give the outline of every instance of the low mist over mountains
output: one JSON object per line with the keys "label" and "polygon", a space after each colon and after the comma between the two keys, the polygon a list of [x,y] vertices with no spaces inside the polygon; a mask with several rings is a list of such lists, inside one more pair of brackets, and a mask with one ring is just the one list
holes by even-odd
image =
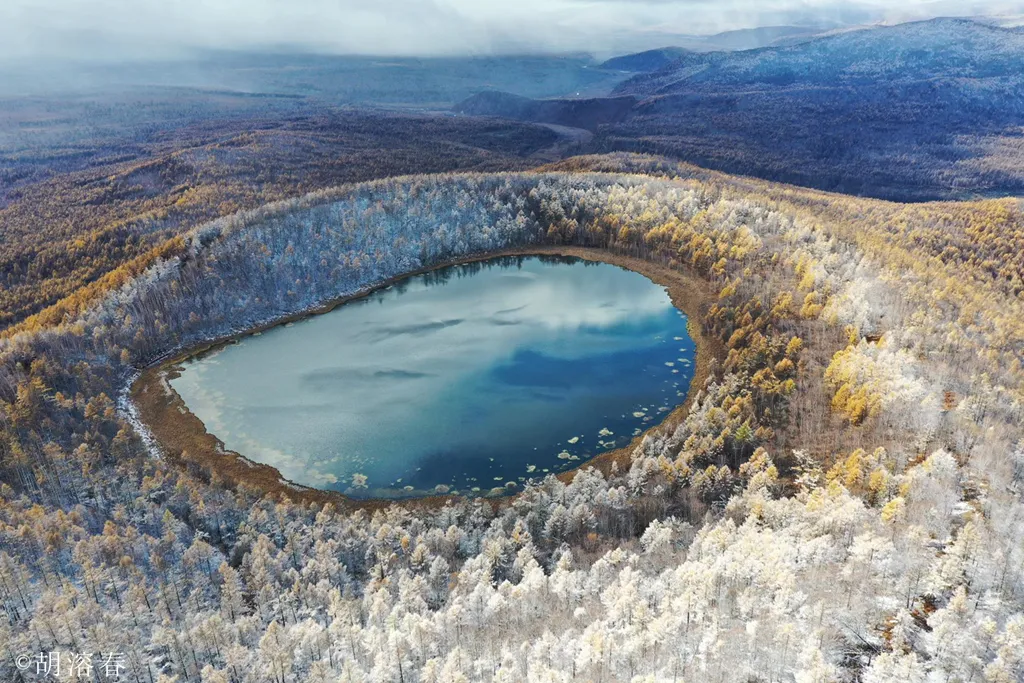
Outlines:
{"label": "low mist over mountains", "polygon": [[757,87],[772,88],[797,83],[829,86],[871,84],[881,79],[907,81],[937,78],[984,78],[1020,75],[1024,60],[1024,28],[1006,29],[967,20],[940,19],[931,21],[843,32],[795,45],[729,53],[720,52],[704,54],[681,52],[675,60],[650,76],[633,78],[618,87],[616,93],[642,95],[647,97],[705,89],[717,91],[731,87]]}
{"label": "low mist over mountains", "polygon": [[792,44],[809,41],[838,26],[830,26],[821,24],[810,26],[772,26],[728,31],[711,35],[679,36],[674,45],[611,58],[601,64],[600,68],[632,72],[648,72],[660,70],[691,53],[749,50],[781,44]]}
{"label": "low mist over mountains", "polygon": [[244,4],[222,0],[109,0],[87,3],[70,0],[8,0],[0,4],[0,61],[20,66],[47,60],[84,61],[140,61],[181,57],[193,51],[213,49],[258,52],[287,46],[291,51],[339,55],[423,57],[555,53],[596,50],[604,57],[672,45],[694,50],[755,48],[770,44],[792,27],[803,31],[927,19],[938,16],[1012,15],[1024,13],[1022,0],[795,0],[603,0],[583,4],[576,0],[523,0],[513,3],[449,0],[433,2],[401,0],[367,3],[354,0],[250,0]]}
{"label": "low mist over mountains", "polygon": [[[998,27],[1013,20],[979,20],[944,19],[865,29],[835,29],[822,22],[809,26],[778,26],[685,38],[680,44],[600,61],[586,54],[478,56],[440,58],[345,56],[288,52],[207,51],[186,60],[93,65],[44,72],[26,66],[0,73],[0,205],[19,186],[59,168],[70,170],[134,157],[146,146],[197,122],[223,121],[232,129],[275,127],[291,117],[316,118],[335,109],[400,110],[426,116],[480,116],[559,126],[563,140],[546,148],[545,157],[572,152],[634,151],[659,154],[720,170],[854,194],[908,201],[1024,192],[1024,100],[1020,82],[1024,67],[1024,29]],[[528,134],[545,138],[550,129]],[[724,49],[754,44],[756,49]]]}

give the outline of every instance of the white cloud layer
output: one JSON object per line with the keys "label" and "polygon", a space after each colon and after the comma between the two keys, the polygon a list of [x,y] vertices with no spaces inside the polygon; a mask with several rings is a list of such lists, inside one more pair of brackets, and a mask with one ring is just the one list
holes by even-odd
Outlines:
{"label": "white cloud layer", "polygon": [[121,56],[161,56],[196,48],[253,48],[287,46],[335,53],[393,55],[483,54],[534,51],[586,51],[603,53],[661,45],[673,35],[707,33],[768,25],[836,23],[847,24],[1024,11],[1023,1],[997,0],[862,0],[851,2],[830,0],[518,0],[514,2],[484,0],[181,0],[1,0],[0,5],[0,60],[52,57],[109,58]]}

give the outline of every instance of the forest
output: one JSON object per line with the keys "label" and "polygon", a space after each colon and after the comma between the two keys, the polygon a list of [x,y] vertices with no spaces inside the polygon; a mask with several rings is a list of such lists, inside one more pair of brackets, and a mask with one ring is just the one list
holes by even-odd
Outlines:
{"label": "forest", "polygon": [[[123,653],[121,680],[154,683],[409,681],[1015,681],[1024,678],[1024,368],[1024,205],[1013,199],[907,205],[841,196],[704,171],[662,158],[618,154],[570,159],[534,171],[407,176],[324,189],[219,217],[169,237],[3,333],[0,354],[0,680],[36,681],[16,664],[29,652]],[[125,392],[140,370],[177,352],[301,312],[401,274],[471,256],[543,245],[570,245],[639,258],[701,278],[715,295],[689,316],[716,345],[711,370],[679,425],[649,434],[622,467],[580,469],[570,481],[547,478],[506,499],[459,498],[432,505],[308,501],[230,478],[155,441]]]}
{"label": "forest", "polygon": [[[402,174],[526,168],[558,157],[562,137],[543,127],[516,123],[361,110],[341,110],[295,103],[238,102],[238,96],[214,98],[197,94],[194,100],[181,95],[170,110],[135,100],[97,112],[95,105],[69,106],[63,98],[47,105],[64,110],[72,123],[85,116],[95,127],[82,132],[84,139],[55,132],[55,141],[24,140],[27,150],[0,152],[0,222],[5,238],[0,260],[0,327],[17,323],[197,224],[246,209],[340,184]],[[26,112],[24,126],[44,137]],[[5,111],[0,100],[0,124]],[[107,125],[116,131],[105,137]],[[51,122],[57,132],[64,126]]]}
{"label": "forest", "polygon": [[381,60],[311,54],[205,54],[188,61],[69,69],[65,74],[39,70],[0,71],[0,322],[0,328],[17,324],[133,260],[136,274],[147,265],[146,254],[203,222],[342,184],[413,173],[521,171],[577,154],[626,151],[660,155],[724,171],[844,193],[907,201],[988,197],[1021,191],[1024,154],[1020,76],[1024,63],[1024,32],[971,21],[943,19],[815,37],[808,35],[793,44],[724,51],[667,49],[600,64],[586,57],[519,56]]}

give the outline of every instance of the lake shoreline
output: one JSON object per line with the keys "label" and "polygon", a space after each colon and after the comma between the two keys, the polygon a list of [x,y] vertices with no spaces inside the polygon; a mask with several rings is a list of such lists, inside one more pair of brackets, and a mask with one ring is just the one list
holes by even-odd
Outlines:
{"label": "lake shoreline", "polygon": [[[442,268],[508,256],[564,256],[613,265],[641,274],[666,289],[674,306],[686,315],[688,332],[695,345],[694,374],[683,402],[667,414],[663,420],[632,439],[629,445],[602,453],[581,463],[579,467],[555,475],[567,483],[583,468],[594,467],[606,474],[614,467],[629,468],[632,453],[646,435],[674,429],[687,415],[695,395],[704,385],[710,373],[713,359],[722,359],[724,352],[723,344],[705,336],[699,319],[702,308],[715,298],[715,293],[708,282],[679,268],[598,248],[567,246],[535,245],[470,256],[405,273],[354,294],[340,297],[320,306],[236,333],[214,339],[160,360],[142,370],[130,387],[128,394],[142,421],[160,446],[167,459],[204,479],[223,482],[231,487],[272,495],[284,495],[297,502],[321,504],[330,503],[341,509],[375,509],[392,505],[441,505],[457,496],[446,495],[390,499],[355,499],[338,492],[311,488],[287,481],[274,466],[255,462],[227,448],[185,404],[168,382],[178,374],[182,362],[216,351],[241,339],[283,325],[330,312],[340,306],[391,286],[399,281]],[[485,498],[496,502],[515,500],[515,495]]]}

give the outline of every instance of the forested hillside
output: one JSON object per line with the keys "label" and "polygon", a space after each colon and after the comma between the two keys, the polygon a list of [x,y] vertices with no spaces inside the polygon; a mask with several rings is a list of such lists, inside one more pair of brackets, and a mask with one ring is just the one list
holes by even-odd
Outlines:
{"label": "forested hillside", "polygon": [[[197,224],[242,210],[339,184],[401,174],[526,168],[560,155],[549,151],[561,140],[557,134],[540,126],[409,114],[328,109],[291,102],[289,107],[261,102],[237,104],[238,97],[223,96],[216,117],[207,110],[216,104],[198,95],[194,103],[181,96],[175,107],[155,123],[144,119],[162,113],[135,101],[101,116],[88,107],[82,113],[73,108],[66,125],[74,130],[78,115],[88,118],[95,127],[81,133],[86,139],[60,137],[65,121],[53,123],[57,141],[26,140],[27,148],[4,154],[0,144],[0,231],[4,237],[0,261],[0,328],[16,323]],[[39,138],[46,137],[30,120],[19,122]],[[117,129],[107,140],[104,125]]]}
{"label": "forested hillside", "polygon": [[[789,45],[737,51],[641,53],[621,64],[641,71],[613,89],[610,97],[581,100],[504,101],[493,94],[481,113],[518,120],[553,122],[571,108],[575,121],[600,121],[588,149],[598,152],[629,151],[659,154],[719,170],[842,193],[903,201],[976,198],[1024,192],[1024,157],[1022,75],[1024,68],[1024,32],[966,20],[938,19],[928,21],[837,32]],[[613,119],[596,115],[621,105],[625,97],[635,97],[638,103]]]}
{"label": "forested hillside", "polygon": [[725,170],[846,193],[904,200],[965,197],[1022,190],[1021,124],[1024,102],[1021,98],[1020,76],[1024,58],[1024,33],[964,20],[940,19],[888,27],[843,32],[796,45],[740,52],[686,55],[657,73],[640,75],[619,86],[615,93],[647,98],[624,125],[608,131],[603,145],[617,149],[632,141],[635,150],[668,152],[688,161]]}
{"label": "forested hillside", "polygon": [[620,122],[637,102],[634,97],[536,100],[507,93],[487,90],[462,101],[453,108],[458,113],[476,116],[501,117],[526,122],[541,122],[589,130],[594,130],[601,126]]}
{"label": "forested hillside", "polygon": [[[700,171],[651,157],[619,156],[574,159],[542,172],[406,177],[326,190],[209,222],[161,246],[141,265],[117,271],[8,333],[0,345],[0,605],[0,679],[18,681],[17,655],[58,650],[126,653],[125,680],[178,682],[636,680],[769,681],[1012,681],[1024,678],[1024,432],[1024,279],[1024,213],[1016,199],[911,206],[837,196]],[[683,422],[646,439],[623,468],[580,470],[568,484],[550,476],[511,499],[456,499],[434,506],[296,503],[218,474],[152,441],[124,392],[138,370],[171,352],[303,310],[408,271],[463,257],[537,245],[575,245],[648,260],[702,278],[718,295],[690,317],[723,349]]]}

